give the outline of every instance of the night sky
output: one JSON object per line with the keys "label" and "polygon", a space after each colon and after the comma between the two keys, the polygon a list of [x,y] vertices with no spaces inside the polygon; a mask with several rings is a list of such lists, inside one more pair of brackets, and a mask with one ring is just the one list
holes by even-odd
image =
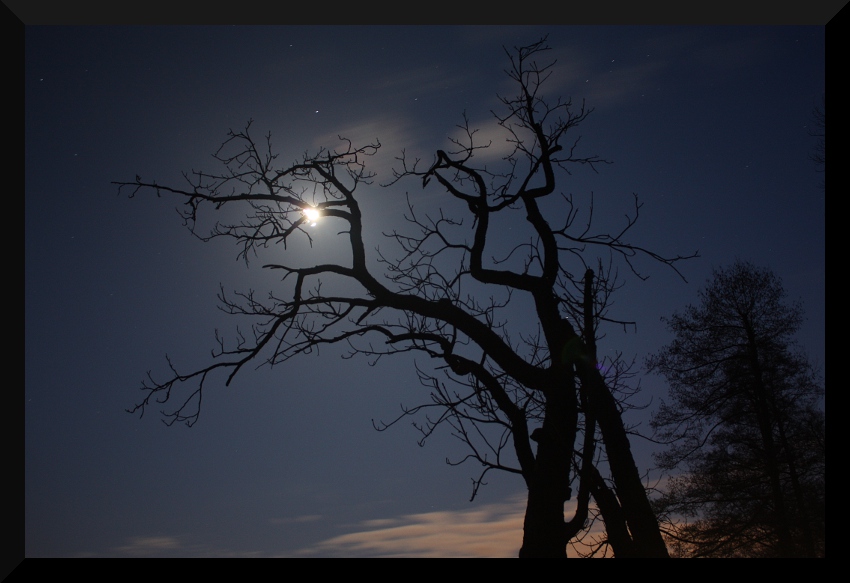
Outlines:
{"label": "night sky", "polygon": [[[238,322],[217,309],[218,289],[273,291],[278,276],[236,260],[239,249],[225,239],[202,244],[181,225],[176,199],[145,192],[130,200],[110,182],[141,178],[179,185],[182,171],[217,168],[211,156],[230,129],[241,130],[250,118],[256,138],[270,132],[282,165],[346,136],[358,144],[379,139],[383,147],[369,164],[379,177],[361,194],[370,251],[393,249],[380,233],[402,227],[406,193],[423,208],[442,209],[446,196],[413,180],[382,189],[402,148],[429,163],[436,149],[446,149],[465,113],[483,135],[491,135],[497,95],[511,92],[503,46],[529,45],[546,35],[558,64],[545,90],[596,109],[580,128],[580,151],[612,160],[595,174],[583,166],[561,179],[559,189],[586,201],[592,191],[599,226],[621,227],[637,193],[643,206],[630,240],[664,254],[701,254],[680,266],[687,283],[663,265],[641,262],[647,281],[628,276],[611,315],[637,322],[637,331],[611,327],[599,345],[600,355],[620,351],[639,362],[671,339],[660,318],[691,303],[713,269],[740,259],[773,269],[807,313],[798,341],[825,373],[825,232],[824,177],[813,164],[812,112],[825,93],[825,27],[372,26],[62,27],[27,26],[25,32],[25,549],[26,557],[226,556],[515,556],[520,546],[525,487],[520,476],[491,473],[474,502],[469,502],[476,465],[448,466],[467,452],[446,430],[418,448],[419,433],[406,421],[380,434],[372,426],[428,399],[406,354],[372,366],[333,347],[274,368],[246,369],[225,389],[223,377],[209,386],[197,425],[165,427],[155,406],[141,419],[124,411],[143,398],[139,388],[146,374],[167,375],[166,353],[183,371],[208,365],[217,330],[232,335]],[[636,402],[649,406],[625,418],[642,426],[666,390],[662,379],[646,376]],[[306,261],[332,253],[335,239],[318,224],[316,248],[295,249]],[[640,470],[650,471],[652,445],[637,439],[633,445]]]}

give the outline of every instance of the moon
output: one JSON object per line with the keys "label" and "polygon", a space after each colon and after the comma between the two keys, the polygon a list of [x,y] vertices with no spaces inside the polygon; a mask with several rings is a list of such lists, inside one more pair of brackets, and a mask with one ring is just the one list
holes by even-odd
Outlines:
{"label": "moon", "polygon": [[318,220],[321,215],[319,210],[313,207],[309,207],[301,211],[305,217],[311,224],[310,226],[316,226]]}

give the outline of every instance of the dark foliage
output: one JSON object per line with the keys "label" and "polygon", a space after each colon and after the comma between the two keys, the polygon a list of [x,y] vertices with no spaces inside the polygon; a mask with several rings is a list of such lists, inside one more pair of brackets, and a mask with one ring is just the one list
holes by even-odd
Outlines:
{"label": "dark foliage", "polygon": [[671,520],[668,531],[677,553],[685,556],[730,557],[824,556],[824,494],[825,472],[823,386],[819,376],[792,339],[804,318],[800,304],[788,301],[780,280],[771,272],[740,261],[728,268],[715,270],[712,278],[700,293],[700,302],[667,320],[675,339],[648,361],[650,368],[664,375],[670,386],[670,402],[663,403],[651,422],[660,440],[670,443],[670,448],[656,458],[662,468],[680,472],[673,475],[657,508]]}

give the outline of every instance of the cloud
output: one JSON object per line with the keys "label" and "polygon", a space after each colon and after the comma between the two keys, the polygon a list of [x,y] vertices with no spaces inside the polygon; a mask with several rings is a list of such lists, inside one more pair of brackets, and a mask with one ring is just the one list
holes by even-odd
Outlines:
{"label": "cloud", "polygon": [[131,538],[128,544],[113,548],[109,551],[101,553],[90,552],[74,555],[80,557],[136,557],[159,558],[177,558],[200,557],[210,558],[219,557],[257,557],[268,556],[268,554],[261,551],[238,551],[205,544],[188,544],[173,536],[141,536]]}
{"label": "cloud", "polygon": [[356,525],[358,531],[328,539],[296,553],[302,556],[319,555],[323,556],[370,557],[516,557],[522,538],[522,528],[525,505],[524,497],[517,497],[509,502],[482,506],[472,510],[454,511],[440,511],[407,515],[391,519],[366,520]]}
{"label": "cloud", "polygon": [[415,97],[434,96],[442,92],[456,90],[465,86],[470,82],[470,74],[466,72],[450,72],[438,65],[431,65],[408,69],[402,72],[394,71],[390,74],[372,81],[375,93],[379,94],[392,95],[394,99],[409,100]]}
{"label": "cloud", "polygon": [[[508,130],[498,124],[494,117],[490,116],[476,122],[470,121],[469,127],[473,132],[473,144],[477,147],[490,145],[489,146],[475,151],[472,166],[499,161],[515,152],[515,144],[509,141],[513,136]],[[464,145],[469,145],[469,138],[465,131],[459,128],[452,133],[451,137]]]}
{"label": "cloud", "polygon": [[589,80],[588,87],[585,96],[589,106],[609,107],[633,101],[640,95],[653,89],[667,65],[659,61],[654,61],[613,69],[606,73],[599,73]]}
{"label": "cloud", "polygon": [[[81,553],[77,556],[146,557],[403,557],[428,558],[516,558],[522,543],[526,493],[514,495],[504,502],[482,505],[466,510],[443,510],[385,518],[365,519],[346,527],[351,532],[329,538],[296,550],[274,550],[268,546],[261,550],[236,550],[209,543],[188,542],[177,536],[135,536],[126,544],[101,553]],[[319,515],[303,515],[289,518],[275,518],[268,521],[275,525],[288,525],[310,523],[326,518]],[[602,535],[604,526],[597,520],[584,540],[590,544]],[[573,501],[565,507],[565,515],[568,520],[576,508]],[[576,556],[575,548],[568,550],[569,556]]]}
{"label": "cloud", "polygon": [[321,520],[324,516],[317,514],[311,515],[303,515],[295,517],[289,518],[275,518],[269,519],[269,524],[279,525],[299,523],[315,522]]}
{"label": "cloud", "polygon": [[312,140],[312,152],[322,147],[339,150],[346,148],[345,143],[340,141],[340,137],[350,140],[355,148],[380,141],[382,147],[372,158],[365,160],[368,170],[378,173],[378,182],[390,180],[392,173],[392,168],[398,165],[395,158],[401,154],[402,150],[406,150],[413,157],[427,157],[429,165],[431,155],[422,142],[421,134],[406,115],[396,112],[386,112],[380,116],[364,119],[356,123],[341,127],[338,131],[316,135]]}
{"label": "cloud", "polygon": [[[450,558],[495,558],[516,557],[522,542],[526,495],[520,494],[503,503],[484,505],[471,510],[441,511],[407,515],[395,518],[366,520],[355,525],[356,531],[328,539],[296,552],[295,556],[380,557]],[[602,532],[602,525],[597,521],[592,529],[588,541]],[[566,516],[572,516],[568,506]]]}
{"label": "cloud", "polygon": [[182,547],[177,538],[168,536],[149,536],[147,537],[136,537],[132,538],[129,544],[116,548],[114,552],[124,556],[158,556],[169,555]]}

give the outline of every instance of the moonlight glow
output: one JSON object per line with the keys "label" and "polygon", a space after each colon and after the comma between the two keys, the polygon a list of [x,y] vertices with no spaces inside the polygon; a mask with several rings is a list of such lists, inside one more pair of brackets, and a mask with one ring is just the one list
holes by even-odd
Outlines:
{"label": "moonlight glow", "polygon": [[302,211],[304,216],[307,220],[307,221],[311,223],[311,226],[316,226],[318,220],[320,216],[320,213],[318,209],[312,207],[308,207]]}

